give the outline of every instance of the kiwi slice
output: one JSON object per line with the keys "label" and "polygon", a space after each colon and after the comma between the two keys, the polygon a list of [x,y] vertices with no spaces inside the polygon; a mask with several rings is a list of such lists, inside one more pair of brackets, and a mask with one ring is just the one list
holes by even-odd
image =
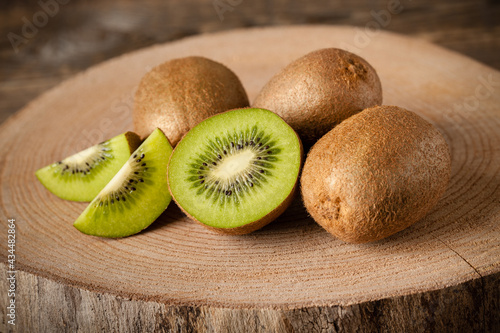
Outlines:
{"label": "kiwi slice", "polygon": [[150,225],[167,207],[171,200],[167,182],[167,164],[173,149],[168,140],[161,130],[156,129],[138,148],[118,172],[89,205],[73,224],[82,233],[97,236],[113,238],[130,236],[139,232]]}
{"label": "kiwi slice", "polygon": [[132,132],[126,132],[108,140],[88,148],[82,151],[57,162],[40,169],[35,173],[40,182],[52,193],[63,199],[74,201],[91,201],[106,185],[124,164],[130,156],[133,151],[140,145],[140,139],[138,135]]}
{"label": "kiwi slice", "polygon": [[292,200],[301,165],[302,151],[301,141],[292,128],[273,112],[263,109],[248,109],[232,110],[206,119],[186,134],[176,147],[169,162],[168,177],[170,191],[174,199],[183,211],[194,220],[223,233],[242,234],[253,231],[272,221],[286,209]]}

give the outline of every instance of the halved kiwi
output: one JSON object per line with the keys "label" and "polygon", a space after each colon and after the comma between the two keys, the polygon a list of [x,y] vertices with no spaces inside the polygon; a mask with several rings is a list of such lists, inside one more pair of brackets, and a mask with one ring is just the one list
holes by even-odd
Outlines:
{"label": "halved kiwi", "polygon": [[112,179],[89,205],[73,225],[82,232],[90,235],[113,238],[130,236],[139,232],[150,225],[166,208],[171,200],[167,184],[167,166],[172,150],[170,143],[161,130],[156,129],[140,146]]}
{"label": "halved kiwi", "polygon": [[224,233],[243,234],[251,232],[272,221],[288,207],[293,197],[301,165],[302,147],[300,139],[291,127],[276,114],[268,110],[247,108],[228,111],[204,120],[184,136],[175,149],[169,162],[168,177],[170,191],[175,201],[188,216],[204,225]]}
{"label": "halved kiwi", "polygon": [[106,141],[93,146],[53,164],[47,166],[36,171],[36,175],[40,182],[52,193],[63,199],[75,201],[91,201],[106,185],[124,164],[130,156],[133,151],[140,145],[140,139],[138,135],[132,132],[126,132]]}

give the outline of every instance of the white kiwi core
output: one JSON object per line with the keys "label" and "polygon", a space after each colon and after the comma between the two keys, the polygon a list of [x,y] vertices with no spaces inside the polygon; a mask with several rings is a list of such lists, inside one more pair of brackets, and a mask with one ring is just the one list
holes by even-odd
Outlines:
{"label": "white kiwi core", "polygon": [[234,155],[226,157],[218,166],[213,172],[213,176],[214,176],[223,180],[231,180],[249,168],[250,162],[254,159],[256,154],[248,149]]}

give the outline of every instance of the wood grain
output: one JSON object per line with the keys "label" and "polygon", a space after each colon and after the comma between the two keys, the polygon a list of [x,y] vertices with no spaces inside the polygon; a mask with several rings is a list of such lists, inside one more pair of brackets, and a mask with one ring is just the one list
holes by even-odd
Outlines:
{"label": "wood grain", "polygon": [[[15,328],[2,322],[2,331],[46,331],[54,329],[73,331],[77,328],[83,331],[192,331],[220,332],[249,331],[306,332],[326,330],[334,332],[357,330],[361,332],[380,331],[494,331],[499,327],[500,227],[500,110],[500,73],[465,57],[419,40],[381,32],[362,47],[356,47],[356,29],[348,27],[306,26],[243,30],[195,37],[138,51],[101,64],[65,82],[34,101],[1,127],[0,219],[16,218],[19,321]],[[240,77],[251,100],[272,75],[289,62],[310,51],[331,46],[349,48],[369,61],[379,73],[384,91],[384,104],[398,105],[416,112],[437,126],[449,143],[452,153],[452,177],[448,190],[429,215],[411,227],[383,241],[362,245],[346,244],[332,237],[308,217],[299,197],[280,218],[259,231],[243,236],[227,236],[216,234],[190,221],[173,204],[150,228],[135,236],[115,241],[82,235],[71,225],[86,204],[63,201],[47,192],[34,176],[36,169],[104,139],[131,129],[132,95],[141,77],[149,68],[168,59],[190,55],[202,55],[224,63]],[[0,246],[2,262],[6,261],[6,242]],[[7,266],[1,263],[0,278],[5,281]],[[5,311],[7,298],[1,297],[0,308]],[[7,234],[6,223],[1,223],[0,233]],[[6,295],[6,284],[1,282],[1,294]]]}
{"label": "wood grain", "polygon": [[[19,0],[0,2],[0,34],[3,38],[0,44],[0,123],[40,94],[77,73],[110,58],[158,43],[163,43],[196,34],[248,27],[306,24],[352,25],[363,31],[377,24],[376,17],[381,23],[382,29],[424,39],[469,56],[494,68],[500,69],[500,14],[500,0],[495,0],[384,0],[370,1],[362,0],[340,1],[311,0],[305,1],[283,0],[225,1],[187,0],[149,0],[145,1],[115,0],[57,1],[64,4],[34,35],[22,33],[27,20],[33,23],[33,16],[44,10],[39,3],[49,3],[57,0]],[[10,32],[22,37],[27,36],[27,42],[19,45],[16,52],[7,37]],[[236,4],[219,16],[214,7],[214,3],[227,3]],[[387,10],[395,5],[397,14],[387,16]]]}

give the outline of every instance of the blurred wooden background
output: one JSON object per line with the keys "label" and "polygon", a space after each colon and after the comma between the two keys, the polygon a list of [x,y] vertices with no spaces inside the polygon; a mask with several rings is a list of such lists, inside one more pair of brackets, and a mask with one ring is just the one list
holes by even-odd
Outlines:
{"label": "blurred wooden background", "polygon": [[[443,1],[427,0],[310,0],[306,1],[292,0],[147,0],[143,1],[125,0],[19,0],[0,2],[0,123],[38,95],[78,72],[105,60],[133,50],[197,34],[247,27],[304,24],[354,25],[364,28],[377,17],[383,29],[414,36],[430,41],[469,56],[494,68],[500,69],[500,0],[447,0]],[[390,15],[390,21],[383,16],[390,10],[397,10],[398,14]]]}

